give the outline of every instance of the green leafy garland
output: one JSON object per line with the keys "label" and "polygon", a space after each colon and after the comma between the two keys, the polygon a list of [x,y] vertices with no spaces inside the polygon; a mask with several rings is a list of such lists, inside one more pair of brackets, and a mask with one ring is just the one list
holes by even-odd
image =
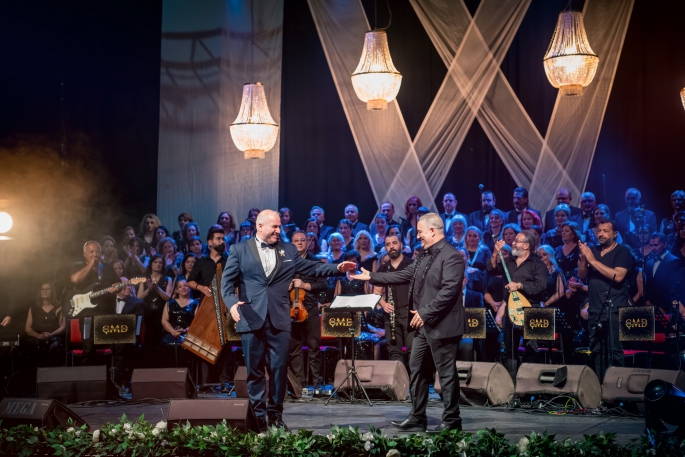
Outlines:
{"label": "green leafy garland", "polygon": [[152,425],[141,417],[133,423],[124,415],[118,424],[107,424],[100,430],[86,432],[85,426],[79,429],[72,427],[50,431],[26,425],[0,430],[0,455],[28,457],[33,455],[84,456],[225,456],[354,457],[370,456],[393,457],[416,456],[501,457],[575,457],[579,455],[593,457],[681,456],[685,454],[685,441],[681,442],[672,437],[644,436],[625,446],[616,443],[616,433],[585,435],[581,441],[566,440],[556,441],[555,435],[531,433],[514,445],[494,429],[483,430],[474,434],[458,431],[443,432],[435,435],[413,435],[406,437],[388,437],[382,431],[371,426],[368,432],[362,433],[356,428],[333,427],[327,436],[315,435],[310,430],[300,429],[296,434],[273,428],[264,434],[242,433],[222,423],[215,426],[202,426],[178,425],[169,430],[165,421]]}

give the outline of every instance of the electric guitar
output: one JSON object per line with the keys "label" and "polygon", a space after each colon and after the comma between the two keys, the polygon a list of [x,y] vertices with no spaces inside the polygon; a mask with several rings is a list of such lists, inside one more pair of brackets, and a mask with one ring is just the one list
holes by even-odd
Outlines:
{"label": "electric guitar", "polygon": [[[515,291],[509,293],[507,308],[509,316],[513,324],[519,326],[523,326],[524,322],[524,308],[532,306],[524,296]],[[499,254],[505,274],[509,283],[513,282],[512,281],[503,256],[501,250]]]}
{"label": "electric guitar", "polygon": [[[93,308],[97,307],[97,304],[93,304],[91,300],[109,293],[109,287],[92,293],[93,288],[98,284],[93,284],[84,291],[73,291],[77,294],[71,296],[70,301],[71,306],[70,309],[69,316],[73,317],[77,315],[87,308]],[[146,278],[142,278],[134,278],[128,281],[115,284],[111,286],[115,288],[118,291],[129,285],[136,285],[146,281]],[[84,293],[78,293],[80,292],[86,292]]]}

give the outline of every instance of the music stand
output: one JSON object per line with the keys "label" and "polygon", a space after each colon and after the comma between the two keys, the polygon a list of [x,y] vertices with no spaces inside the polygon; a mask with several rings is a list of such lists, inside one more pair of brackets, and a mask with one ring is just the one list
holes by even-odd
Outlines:
{"label": "music stand", "polygon": [[[366,295],[348,296],[337,296],[332,303],[330,307],[332,309],[350,311],[351,321],[354,322],[355,313],[359,312],[372,311],[381,299],[381,295],[375,294],[364,294]],[[351,377],[351,393],[349,397],[350,402],[354,402],[357,400],[355,387],[356,385],[363,394],[370,407],[373,405],[356,371],[355,361],[356,343],[354,326],[350,326],[349,332],[352,342],[352,353],[351,364],[347,370],[347,374],[340,384],[336,388],[324,404],[328,405],[330,401]]]}

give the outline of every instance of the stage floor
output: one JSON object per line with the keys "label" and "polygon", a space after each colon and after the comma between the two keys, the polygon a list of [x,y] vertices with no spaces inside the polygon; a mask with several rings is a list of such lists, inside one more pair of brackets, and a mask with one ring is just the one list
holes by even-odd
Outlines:
{"label": "stage floor", "polygon": [[[531,410],[462,406],[463,430],[473,432],[487,428],[494,428],[507,435],[508,439],[517,441],[521,436],[545,430],[559,438],[581,439],[583,434],[593,434],[601,431],[617,433],[619,442],[626,444],[643,434],[644,419],[587,415],[554,415],[544,412],[535,412]],[[410,406],[409,402],[375,402],[371,408],[367,404],[332,401],[327,407],[324,399],[316,398],[308,401],[286,401],[283,419],[291,430],[302,428],[314,430],[318,434],[327,434],[332,426],[358,426],[360,430],[367,430],[369,425],[385,430],[388,435],[398,435],[398,430],[391,426],[390,421],[401,421],[406,418]],[[123,413],[132,421],[144,414],[146,420],[153,423],[166,419],[169,403],[161,402],[154,404],[137,403],[100,406],[69,406],[90,425],[91,430],[100,429],[105,422],[116,423]],[[439,425],[443,411],[442,402],[432,399],[428,406],[429,426]],[[201,398],[227,398],[227,395],[200,395]]]}

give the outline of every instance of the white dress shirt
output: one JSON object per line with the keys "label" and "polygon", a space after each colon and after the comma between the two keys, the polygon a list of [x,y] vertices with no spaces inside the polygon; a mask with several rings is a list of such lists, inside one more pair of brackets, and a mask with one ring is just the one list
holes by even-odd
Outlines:
{"label": "white dress shirt", "polygon": [[255,240],[259,254],[262,265],[265,273],[267,277],[271,274],[274,269],[276,265],[276,256],[275,247],[273,246],[261,247],[264,242],[255,236]]}

